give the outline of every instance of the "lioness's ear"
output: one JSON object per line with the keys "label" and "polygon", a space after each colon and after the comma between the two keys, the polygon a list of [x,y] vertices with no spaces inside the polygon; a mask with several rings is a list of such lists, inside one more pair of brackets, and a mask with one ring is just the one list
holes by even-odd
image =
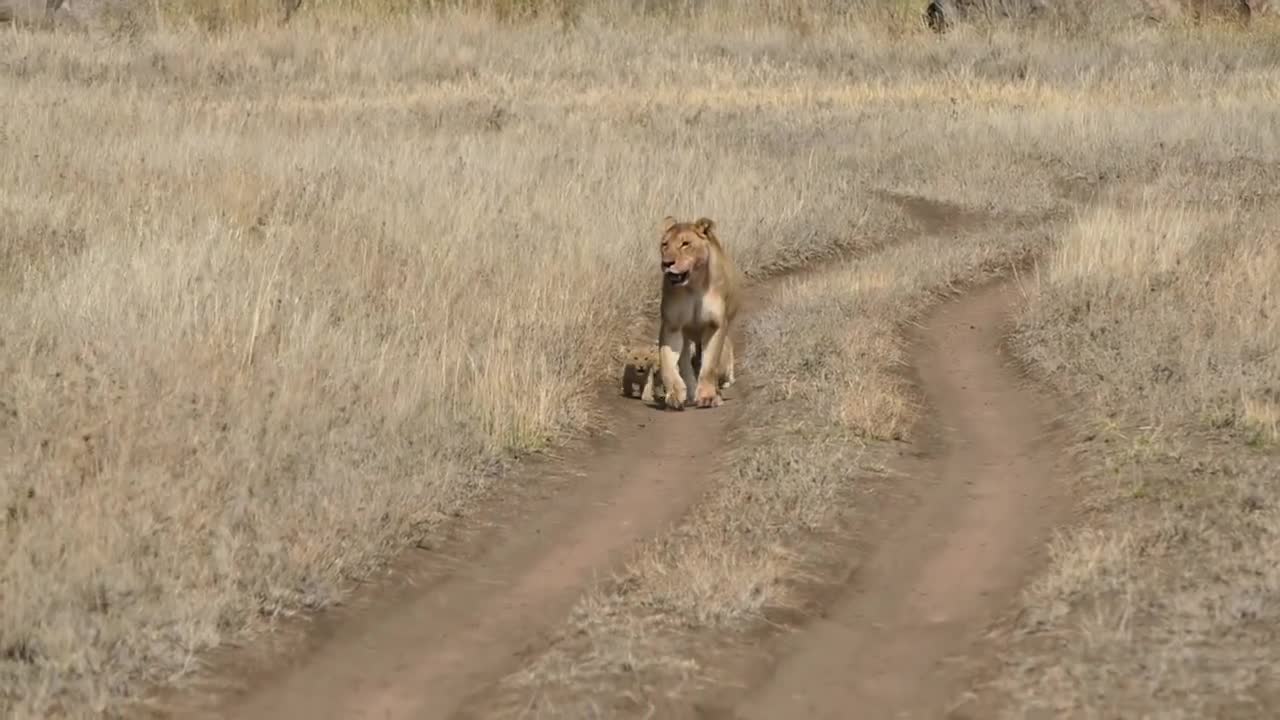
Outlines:
{"label": "lioness's ear", "polygon": [[715,227],[714,221],[705,217],[700,217],[694,224],[696,229],[703,235],[708,235],[712,233]]}
{"label": "lioness's ear", "polygon": [[671,216],[665,216],[661,222],[661,230],[663,234],[669,231],[677,224],[677,220]]}

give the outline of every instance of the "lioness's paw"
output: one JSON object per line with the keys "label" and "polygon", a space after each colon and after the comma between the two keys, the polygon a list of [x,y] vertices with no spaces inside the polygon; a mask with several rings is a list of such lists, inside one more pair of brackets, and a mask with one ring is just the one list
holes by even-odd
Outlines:
{"label": "lioness's paw", "polygon": [[664,397],[664,404],[668,409],[677,410],[682,410],[684,406],[691,403],[693,399],[689,396],[688,387],[684,382],[678,382],[671,387],[666,389]]}
{"label": "lioness's paw", "polygon": [[683,389],[673,389],[667,391],[664,398],[664,403],[666,408],[674,410],[682,410],[685,404],[685,399],[686,391]]}
{"label": "lioness's paw", "polygon": [[714,385],[703,385],[699,384],[696,400],[697,406],[701,408],[711,408],[719,406],[722,402],[722,399]]}

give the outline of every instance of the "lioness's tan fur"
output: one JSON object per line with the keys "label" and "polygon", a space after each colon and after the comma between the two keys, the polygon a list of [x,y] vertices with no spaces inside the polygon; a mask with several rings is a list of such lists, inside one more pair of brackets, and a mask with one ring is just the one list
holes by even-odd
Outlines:
{"label": "lioness's tan fur", "polygon": [[[741,278],[715,231],[715,222],[704,217],[692,222],[680,222],[671,216],[663,219],[660,250],[662,270],[661,321],[658,352],[661,381],[665,390],[664,402],[669,409],[681,410],[687,402],[706,408],[721,405],[720,388],[731,385],[734,378],[734,357],[729,332],[739,309]],[[695,378],[693,359],[695,352],[701,355],[701,365]]]}

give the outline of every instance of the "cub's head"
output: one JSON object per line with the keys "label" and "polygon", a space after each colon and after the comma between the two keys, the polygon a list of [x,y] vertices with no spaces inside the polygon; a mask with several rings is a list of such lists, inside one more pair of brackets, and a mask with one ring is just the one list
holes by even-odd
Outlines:
{"label": "cub's head", "polygon": [[700,218],[693,222],[679,222],[669,216],[662,221],[661,252],[661,263],[665,284],[670,287],[682,287],[691,284],[702,284],[705,280],[712,251],[712,244],[718,242],[714,235],[714,222],[707,218]]}
{"label": "cub's head", "polygon": [[623,365],[633,367],[642,372],[658,366],[658,351],[656,346],[648,345],[637,345],[633,346],[620,346],[616,355]]}

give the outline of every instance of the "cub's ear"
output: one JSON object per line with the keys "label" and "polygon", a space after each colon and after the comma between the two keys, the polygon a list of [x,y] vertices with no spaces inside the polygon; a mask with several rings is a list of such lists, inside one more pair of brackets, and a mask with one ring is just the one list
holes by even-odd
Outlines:
{"label": "cub's ear", "polygon": [[671,216],[665,216],[661,222],[661,230],[663,234],[667,233],[669,231],[677,224],[677,220]]}
{"label": "cub's ear", "polygon": [[694,225],[700,234],[709,235],[714,231],[715,227],[714,221],[706,217],[702,217],[695,221]]}

